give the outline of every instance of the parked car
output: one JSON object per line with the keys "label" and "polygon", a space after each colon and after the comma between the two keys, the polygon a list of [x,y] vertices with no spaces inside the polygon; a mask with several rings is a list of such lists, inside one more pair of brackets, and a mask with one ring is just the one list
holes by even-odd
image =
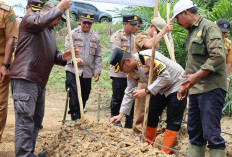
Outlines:
{"label": "parked car", "polygon": [[77,21],[81,16],[82,12],[90,12],[94,14],[94,16],[95,22],[99,22],[104,23],[112,22],[112,18],[111,15],[105,12],[100,11],[100,10],[93,5],[88,3],[76,1],[71,1],[71,5],[70,9],[69,9],[72,14]]}

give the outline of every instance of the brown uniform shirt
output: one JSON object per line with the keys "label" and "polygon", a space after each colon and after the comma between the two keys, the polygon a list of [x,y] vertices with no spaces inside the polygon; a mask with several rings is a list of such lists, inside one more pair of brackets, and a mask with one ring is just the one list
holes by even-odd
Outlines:
{"label": "brown uniform shirt", "polygon": [[4,57],[5,51],[6,41],[10,38],[18,35],[17,23],[15,14],[12,8],[6,4],[4,2],[0,1],[0,57]]}
{"label": "brown uniform shirt", "polygon": [[147,31],[143,31],[136,35],[134,42],[134,48],[133,52],[135,53],[146,49],[148,49],[144,47],[144,44],[152,38],[148,33]]}
{"label": "brown uniform shirt", "polygon": [[231,41],[229,39],[225,38],[224,40],[225,50],[226,58],[226,62],[227,64],[232,62],[232,48]]}

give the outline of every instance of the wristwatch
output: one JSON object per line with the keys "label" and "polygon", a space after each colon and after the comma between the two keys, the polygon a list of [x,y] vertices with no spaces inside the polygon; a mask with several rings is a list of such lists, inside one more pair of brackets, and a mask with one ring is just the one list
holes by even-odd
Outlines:
{"label": "wristwatch", "polygon": [[150,92],[148,88],[146,88],[145,91],[147,94],[150,94]]}
{"label": "wristwatch", "polygon": [[9,63],[2,63],[2,65],[6,67],[8,70],[10,66],[10,64]]}

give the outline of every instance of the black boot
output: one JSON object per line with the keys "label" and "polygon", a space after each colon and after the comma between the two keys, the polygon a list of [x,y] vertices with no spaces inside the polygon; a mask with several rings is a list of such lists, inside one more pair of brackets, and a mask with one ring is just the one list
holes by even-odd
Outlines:
{"label": "black boot", "polygon": [[126,116],[125,126],[123,127],[128,128],[132,128],[133,124],[133,117],[129,116]]}
{"label": "black boot", "polygon": [[75,120],[80,119],[80,115],[77,113],[71,113],[71,120]]}

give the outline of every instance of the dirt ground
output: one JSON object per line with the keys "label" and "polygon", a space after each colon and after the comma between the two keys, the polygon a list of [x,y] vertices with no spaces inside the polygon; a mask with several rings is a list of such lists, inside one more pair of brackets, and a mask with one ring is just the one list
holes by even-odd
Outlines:
{"label": "dirt ground", "polygon": [[[85,114],[86,122],[84,123],[79,122],[75,123],[67,123],[64,125],[59,121],[63,119],[65,102],[66,95],[59,92],[51,91],[47,90],[45,115],[43,123],[43,128],[40,132],[37,141],[36,150],[36,154],[42,151],[46,151],[49,157],[120,157],[134,156],[145,157],[152,156],[161,157],[166,156],[163,152],[159,151],[160,147],[156,146],[152,147],[143,142],[137,137],[131,134],[133,130],[108,125],[108,118],[110,114],[109,108],[107,107],[109,102],[105,101],[105,95],[101,95],[100,107],[101,106],[100,122],[97,122],[97,117],[98,91],[96,90],[91,92],[90,98],[87,103],[87,111]],[[0,145],[0,157],[14,157],[14,125],[15,119],[12,99],[9,97],[9,103],[7,124],[3,135],[2,142]],[[187,152],[188,138],[186,124],[183,124],[174,144],[174,148],[181,152],[185,153]],[[232,118],[226,117],[222,119],[222,132],[232,133]],[[227,156],[232,157],[232,136],[222,133],[222,136],[225,138],[227,147]],[[156,143],[162,144],[163,134],[165,126],[165,122],[162,122],[159,127],[158,131],[158,135],[156,139]],[[175,152],[171,156],[185,156]],[[70,115],[67,115],[67,119],[70,120]],[[89,132],[82,130],[87,128]],[[205,156],[209,156],[208,151]],[[114,147],[118,145],[118,148]]]}

